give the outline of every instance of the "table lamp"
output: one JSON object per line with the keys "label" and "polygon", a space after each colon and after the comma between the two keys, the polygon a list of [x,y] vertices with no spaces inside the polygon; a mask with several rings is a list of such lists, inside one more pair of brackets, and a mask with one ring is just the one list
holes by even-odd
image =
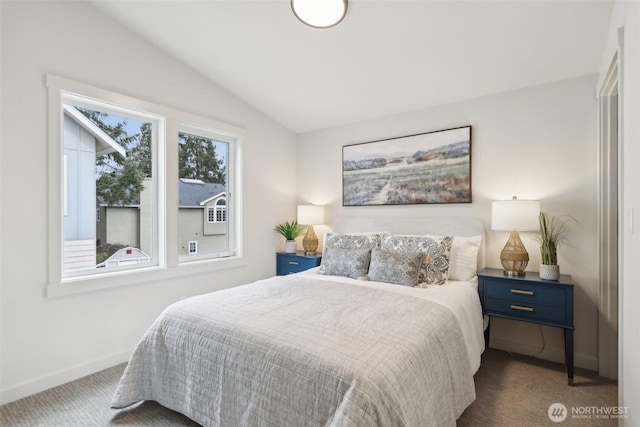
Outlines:
{"label": "table lamp", "polygon": [[299,224],[303,225],[307,225],[307,230],[305,235],[303,238],[303,247],[306,255],[313,255],[317,249],[318,245],[318,239],[313,229],[313,225],[320,225],[324,223],[324,207],[316,205],[299,205],[297,209],[297,219]]}
{"label": "table lamp", "polygon": [[498,201],[492,201],[492,217],[491,226],[492,230],[501,231],[510,231],[510,236],[501,253],[500,259],[506,276],[524,276],[524,272],[529,260],[529,255],[525,247],[520,238],[519,231],[533,231],[539,228],[538,218],[540,210],[540,202],[533,200],[518,200],[515,195],[512,200]]}

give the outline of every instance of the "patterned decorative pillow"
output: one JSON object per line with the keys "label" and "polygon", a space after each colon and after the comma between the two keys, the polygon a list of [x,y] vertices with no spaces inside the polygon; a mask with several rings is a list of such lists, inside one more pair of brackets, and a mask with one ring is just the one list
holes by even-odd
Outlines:
{"label": "patterned decorative pillow", "polygon": [[386,252],[380,249],[373,249],[371,256],[371,262],[369,268],[368,276],[369,280],[384,282],[413,287],[417,285],[422,261],[424,254],[420,253],[406,254],[400,253]]}
{"label": "patterned decorative pillow", "polygon": [[365,249],[354,250],[350,249],[340,249],[331,247],[324,250],[323,255],[323,260],[325,267],[325,274],[328,275],[349,277],[355,279],[361,278],[367,274],[369,267],[371,255],[371,249]]}
{"label": "patterned decorative pillow", "polygon": [[424,254],[418,280],[418,287],[423,287],[434,284],[444,284],[448,280],[450,255],[453,238],[452,236],[443,236],[439,237],[423,236],[392,235],[384,238],[382,242],[381,249],[385,251],[406,254],[411,254],[420,253]]}
{"label": "patterned decorative pillow", "polygon": [[372,249],[376,247],[380,248],[381,240],[389,234],[387,233],[372,233],[350,234],[326,233],[325,247],[330,248],[332,247],[342,249]]}
{"label": "patterned decorative pillow", "polygon": [[380,248],[381,240],[389,234],[387,233],[372,233],[350,234],[345,234],[327,233],[325,236],[323,257],[321,261],[320,273],[325,273],[325,256],[326,250],[333,248],[347,250],[356,250],[367,249],[370,251],[374,248]]}

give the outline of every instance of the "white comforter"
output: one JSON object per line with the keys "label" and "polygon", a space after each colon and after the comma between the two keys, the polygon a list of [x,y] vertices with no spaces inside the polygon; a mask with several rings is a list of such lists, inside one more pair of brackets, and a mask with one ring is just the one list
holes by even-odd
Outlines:
{"label": "white comforter", "polygon": [[302,275],[308,275],[321,280],[334,281],[339,281],[344,283],[379,289],[424,299],[438,303],[450,309],[455,316],[462,330],[468,351],[470,362],[474,375],[480,367],[481,357],[485,347],[483,317],[478,294],[477,277],[472,281],[448,281],[446,285],[427,285],[428,292],[423,288],[411,287],[379,282],[358,280],[342,277],[318,275],[319,267],[297,274]]}
{"label": "white comforter", "polygon": [[311,271],[302,274],[274,278],[185,300],[170,306],[151,326],[134,352],[112,401],[112,407],[121,408],[142,400],[154,400],[207,426],[316,426],[452,426],[463,411],[475,398],[473,375],[478,367],[483,346],[482,319],[477,292],[473,283],[452,282],[443,286],[421,289],[318,275]]}

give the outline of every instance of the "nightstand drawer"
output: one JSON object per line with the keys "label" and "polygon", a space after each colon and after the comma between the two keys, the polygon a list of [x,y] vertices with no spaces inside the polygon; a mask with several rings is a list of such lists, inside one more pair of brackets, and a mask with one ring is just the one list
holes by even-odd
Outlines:
{"label": "nightstand drawer", "polygon": [[566,289],[552,285],[548,286],[523,282],[519,282],[499,280],[486,280],[485,290],[487,298],[494,298],[507,299],[511,301],[526,304],[531,304],[542,303],[546,305],[554,306],[565,307],[567,295]]}
{"label": "nightstand drawer", "polygon": [[544,323],[561,324],[568,324],[567,312],[564,306],[555,306],[541,304],[533,302],[520,302],[513,298],[506,300],[507,299],[493,298],[488,296],[485,300],[484,312],[487,314],[500,316]]}
{"label": "nightstand drawer", "polygon": [[320,255],[314,255],[308,256],[301,254],[297,254],[277,253],[276,275],[284,275],[298,273],[320,265],[321,257]]}

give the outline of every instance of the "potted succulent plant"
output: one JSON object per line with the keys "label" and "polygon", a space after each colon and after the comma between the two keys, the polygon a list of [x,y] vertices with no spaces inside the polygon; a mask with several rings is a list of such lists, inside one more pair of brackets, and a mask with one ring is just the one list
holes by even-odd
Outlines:
{"label": "potted succulent plant", "polygon": [[295,220],[291,222],[287,221],[283,223],[277,225],[274,229],[274,231],[281,235],[286,239],[285,244],[285,253],[295,253],[297,248],[296,238],[303,235],[305,231],[305,227],[299,224]]}
{"label": "potted succulent plant", "polygon": [[540,278],[546,280],[558,280],[560,275],[559,266],[557,262],[557,249],[561,244],[566,242],[565,227],[569,220],[575,220],[569,216],[554,217],[545,212],[540,212],[539,216],[540,234],[540,249],[541,253]]}

